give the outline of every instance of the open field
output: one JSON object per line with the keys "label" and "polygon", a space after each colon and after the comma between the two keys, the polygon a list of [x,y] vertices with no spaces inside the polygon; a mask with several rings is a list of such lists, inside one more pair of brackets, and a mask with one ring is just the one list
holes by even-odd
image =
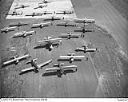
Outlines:
{"label": "open field", "polygon": [[[128,37],[127,32],[127,22],[125,18],[106,0],[73,0],[71,1],[75,10],[76,17],[83,18],[85,17],[90,18],[96,18],[96,24],[92,25],[87,25],[87,28],[91,28],[95,29],[95,32],[89,33],[85,33],[85,38],[72,39],[68,40],[63,40],[62,45],[57,48],[55,48],[51,51],[44,49],[36,49],[38,50],[33,49],[37,42],[37,41],[42,39],[48,35],[53,37],[57,37],[62,33],[73,31],[79,28],[73,27],[75,28],[69,27],[58,27],[54,25],[60,21],[53,22],[53,26],[48,27],[41,29],[36,29],[36,34],[30,37],[24,38],[19,38],[15,39],[9,38],[15,33],[24,30],[31,30],[30,27],[32,23],[38,23],[44,21],[41,19],[6,19],[4,14],[8,12],[13,0],[6,0],[0,2],[4,5],[0,6],[1,22],[0,28],[7,26],[13,22],[20,21],[31,24],[28,26],[19,28],[16,31],[7,33],[8,34],[2,33],[0,34],[1,60],[1,64],[16,54],[21,55],[29,53],[33,58],[38,58],[37,63],[41,63],[46,61],[52,58],[53,60],[52,64],[45,67],[37,73],[32,72],[21,75],[19,75],[20,70],[31,66],[25,64],[29,59],[23,61],[16,65],[14,64],[4,67],[1,66],[0,75],[1,80],[0,83],[1,87],[0,92],[1,97],[85,97],[83,98],[92,97],[128,97],[128,91],[127,84],[128,86],[127,80],[128,81],[127,75],[128,71],[127,69],[128,65],[128,60],[126,56],[121,53],[122,49],[127,54],[128,51],[127,42]],[[61,55],[66,55],[67,53],[74,52],[74,49],[88,43],[90,48],[98,48],[99,51],[94,53],[85,53],[79,52],[75,54],[80,55],[84,55],[90,59],[87,61],[85,59],[80,62],[74,62],[72,63],[78,66],[78,71],[73,73],[68,73],[60,78],[55,75],[43,76],[46,67],[52,67],[53,64],[57,63],[57,58]],[[16,52],[9,51],[11,46],[16,48]],[[69,63],[64,61],[65,65],[69,65]]]}

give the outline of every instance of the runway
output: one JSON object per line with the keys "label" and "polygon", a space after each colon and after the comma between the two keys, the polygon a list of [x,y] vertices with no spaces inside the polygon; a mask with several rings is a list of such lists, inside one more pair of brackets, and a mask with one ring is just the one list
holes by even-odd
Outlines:
{"label": "runway", "polygon": [[[13,22],[23,21],[30,24],[30,26],[22,27],[13,32],[10,32],[6,34],[0,34],[1,52],[1,63],[8,60],[11,57],[17,54],[22,55],[28,53],[34,58],[38,58],[37,63],[41,63],[46,61],[52,58],[53,60],[52,64],[45,67],[37,73],[32,72],[21,75],[19,75],[20,70],[27,68],[32,66],[24,64],[30,59],[25,60],[21,62],[17,65],[11,65],[6,67],[2,67],[0,72],[1,76],[1,97],[27,97],[32,98],[37,97],[35,98],[54,97],[68,98],[77,97],[75,98],[81,97],[85,98],[94,97],[127,97],[127,93],[126,89],[127,83],[127,74],[128,73],[124,73],[124,69],[127,72],[126,67],[127,69],[127,60],[126,62],[126,66],[124,66],[124,59],[120,53],[120,45],[123,51],[127,53],[127,22],[111,4],[106,0],[71,0],[73,7],[75,11],[75,15],[80,18],[84,18],[85,17],[90,18],[94,18],[96,21],[96,25],[90,25],[87,27],[95,29],[95,32],[89,33],[85,33],[85,38],[72,39],[68,40],[63,40],[62,45],[57,48],[54,48],[51,52],[46,49],[38,49],[36,50],[32,48],[36,45],[38,40],[42,40],[45,36],[50,35],[48,36],[56,37],[62,33],[73,31],[79,28],[65,27],[58,27],[54,25],[60,21],[53,22],[53,26],[48,27],[41,29],[36,29],[36,34],[31,37],[23,38],[11,39],[10,37],[15,33],[19,31],[25,30],[29,31],[32,23],[39,23],[44,21],[41,19],[3,19],[4,15],[1,18],[1,24],[0,28],[7,26]],[[90,47],[98,48],[100,52],[90,53],[82,53],[78,52],[77,55],[84,55],[89,58],[88,62],[85,58],[80,62],[75,62],[71,63],[78,66],[78,71],[73,73],[68,73],[59,78],[55,75],[43,76],[45,69],[53,66],[53,64],[57,63],[57,58],[61,55],[65,55],[68,53],[75,52],[74,49],[83,45],[84,44],[89,44]],[[6,3],[3,3],[3,8],[0,9],[5,10],[4,5],[9,6],[11,3],[7,5],[8,0],[6,0]],[[9,51],[11,46],[16,48],[16,52]],[[67,65],[71,65],[67,62],[63,62]]]}

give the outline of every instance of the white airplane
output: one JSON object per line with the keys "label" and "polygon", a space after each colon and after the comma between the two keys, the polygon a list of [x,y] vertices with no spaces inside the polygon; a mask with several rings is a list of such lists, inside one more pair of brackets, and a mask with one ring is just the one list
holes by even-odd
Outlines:
{"label": "white airplane", "polygon": [[52,21],[59,20],[63,19],[63,18],[55,16],[51,16],[43,19],[45,20],[43,21]]}
{"label": "white airplane", "polygon": [[97,48],[89,48],[85,45],[80,48],[76,48],[75,50],[76,52],[80,52],[81,51],[85,53],[88,52],[96,52],[97,50]]}
{"label": "white airplane", "polygon": [[85,18],[83,19],[75,18],[72,20],[76,23],[95,23],[95,19],[91,19]]}
{"label": "white airplane", "polygon": [[52,59],[49,60],[43,63],[39,64],[37,64],[37,59],[32,59],[31,61],[27,62],[27,64],[31,64],[32,67],[21,70],[20,74],[26,73],[27,72],[34,71],[35,73],[39,72],[39,69],[43,69],[41,68],[51,63],[52,61]]}
{"label": "white airplane", "polygon": [[14,30],[18,27],[15,26],[13,27],[3,27],[5,28],[1,29],[1,33],[5,32],[6,33],[10,32],[11,31],[16,31]]}
{"label": "white airplane", "polygon": [[48,6],[47,4],[43,5],[38,5],[38,7],[33,8],[35,9],[44,8]]}
{"label": "white airplane", "polygon": [[26,8],[30,6],[28,5],[20,5],[14,8],[15,9]]}
{"label": "white airplane", "polygon": [[33,24],[31,28],[40,28],[47,27],[53,24],[51,23],[53,22],[45,22],[47,23],[43,23]]}
{"label": "white airplane", "polygon": [[12,27],[17,26],[15,27],[25,26],[29,24],[27,23],[19,22],[17,23],[11,24],[8,26]]}
{"label": "white airplane", "polygon": [[74,38],[78,38],[82,35],[78,33],[74,33],[70,32],[68,33],[63,33],[58,37],[62,38],[66,38],[69,39]]}
{"label": "white airplane", "polygon": [[12,13],[8,13],[5,15],[9,15],[13,16],[16,15],[14,16],[21,15],[23,14],[23,12],[19,12],[13,11]]}
{"label": "white airplane", "polygon": [[54,38],[47,36],[49,37],[45,37],[44,40],[40,41],[38,41],[38,44],[33,48],[36,49],[41,48],[45,48],[49,50],[50,51],[55,47],[53,46],[57,46],[58,47],[62,42],[62,38]]}
{"label": "white airplane", "polygon": [[38,16],[42,16],[44,14],[40,13],[37,13],[33,12],[32,14],[28,14],[24,16],[33,16],[31,17]]}
{"label": "white airplane", "polygon": [[14,38],[23,37],[24,38],[28,36],[30,36],[34,33],[36,33],[36,31],[22,31],[17,33],[16,33],[11,37]]}
{"label": "white airplane", "polygon": [[66,75],[66,71],[70,71],[75,72],[77,71],[77,66],[75,65],[64,66],[64,63],[60,63],[58,64],[54,64],[52,68],[46,68],[45,71],[47,71],[43,74],[54,72],[57,72],[58,77],[61,77],[63,74]]}
{"label": "white airplane", "polygon": [[28,58],[29,57],[30,57],[28,53],[27,55],[19,56],[21,57],[14,56],[13,59],[10,60],[3,63],[3,66],[5,66],[13,63],[18,64],[19,62],[20,61]]}
{"label": "white airplane", "polygon": [[68,54],[66,55],[68,56],[60,56],[58,60],[59,61],[69,61],[69,63],[71,63],[75,61],[80,61],[84,58],[86,57],[84,56],[75,56],[75,54],[74,53],[70,53]]}
{"label": "white airplane", "polygon": [[67,22],[63,22],[56,24],[56,26],[60,26],[69,27],[77,27],[79,25],[75,24],[71,24]]}
{"label": "white airplane", "polygon": [[65,14],[63,15],[68,14],[73,14],[75,12],[71,10],[65,10],[63,11],[58,12],[55,14]]}

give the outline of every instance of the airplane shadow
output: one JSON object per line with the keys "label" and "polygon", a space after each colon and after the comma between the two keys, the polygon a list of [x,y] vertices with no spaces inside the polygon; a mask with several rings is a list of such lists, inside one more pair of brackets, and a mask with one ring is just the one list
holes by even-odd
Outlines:
{"label": "airplane shadow", "polygon": [[[47,73],[43,73],[42,76],[42,77],[53,76],[57,75],[59,77],[63,76],[58,72],[45,72]],[[65,70],[64,72],[64,76],[65,75],[69,73],[73,73],[77,71],[69,70]]]}

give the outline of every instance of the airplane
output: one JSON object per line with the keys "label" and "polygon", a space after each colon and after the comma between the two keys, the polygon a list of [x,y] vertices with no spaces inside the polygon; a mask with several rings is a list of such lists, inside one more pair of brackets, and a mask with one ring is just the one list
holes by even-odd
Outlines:
{"label": "airplane", "polygon": [[55,16],[52,16],[48,18],[44,18],[44,21],[50,21],[61,20],[63,18]]}
{"label": "airplane", "polygon": [[32,14],[28,14],[24,16],[33,16],[31,17],[38,16],[42,16],[44,14],[40,13],[37,13],[33,12]]}
{"label": "airplane", "polygon": [[10,60],[3,63],[3,66],[8,65],[13,63],[18,64],[19,62],[20,61],[28,58],[29,56],[30,58],[29,54],[27,54],[19,57],[15,56],[10,59]]}
{"label": "airplane", "polygon": [[85,45],[84,45],[80,48],[76,48],[75,50],[76,52],[80,52],[81,51],[85,53],[88,52],[95,52],[99,49],[95,48],[89,48]]}
{"label": "airplane", "polygon": [[33,48],[36,49],[41,48],[45,48],[49,50],[50,52],[54,47],[54,46],[58,47],[61,43],[62,45],[62,38],[54,38],[47,36],[49,37],[45,37],[44,40],[40,41],[38,41],[38,44]]}
{"label": "airplane", "polygon": [[60,63],[58,64],[54,64],[52,68],[47,68],[45,69],[45,73],[44,74],[53,72],[57,72],[57,76],[60,77],[64,74],[65,75],[66,75],[66,71],[71,70],[74,72],[78,71],[77,70],[77,66],[76,65],[72,65],[64,66],[64,63]]}
{"label": "airplane", "polygon": [[63,11],[58,12],[55,14],[65,14],[63,15],[68,14],[73,14],[74,12],[73,11],[65,10]]}
{"label": "airplane", "polygon": [[10,27],[17,26],[17,27],[29,25],[27,23],[19,22],[15,24],[11,24],[9,25]]}
{"label": "airplane", "polygon": [[38,73],[40,71],[38,70],[45,66],[51,63],[52,61],[52,59],[49,60],[43,63],[39,64],[37,64],[37,58],[35,59],[33,59],[27,62],[26,64],[31,64],[32,67],[21,70],[20,75],[27,72],[34,71],[36,73]]}
{"label": "airplane", "polygon": [[88,23],[94,24],[95,23],[95,19],[91,19],[85,18],[83,19],[75,18],[72,20],[76,23],[85,23],[83,24]]}
{"label": "airplane", "polygon": [[70,24],[67,22],[64,22],[56,24],[56,26],[60,26],[69,27],[77,27],[77,25],[75,24]]}
{"label": "airplane", "polygon": [[47,27],[53,24],[51,23],[53,22],[47,22],[43,23],[33,24],[31,28],[40,28]]}
{"label": "airplane", "polygon": [[79,34],[68,32],[70,33],[62,33],[60,37],[59,35],[60,38],[65,38],[69,39],[74,38],[78,38],[82,35],[80,34]]}
{"label": "airplane", "polygon": [[44,8],[48,6],[47,4],[45,5],[38,5],[38,7],[33,8],[35,9]]}
{"label": "airplane", "polygon": [[33,34],[34,33],[36,33],[36,31],[23,31],[16,33],[11,37],[14,38],[23,37],[24,38]]}
{"label": "airplane", "polygon": [[5,28],[1,29],[1,33],[5,32],[6,33],[10,32],[11,31],[16,31],[14,30],[18,27],[15,26],[13,27],[3,27]]}
{"label": "airplane", "polygon": [[40,3],[37,4],[47,4],[53,2],[53,1],[44,0]]}
{"label": "airplane", "polygon": [[8,13],[5,15],[9,15],[13,16],[16,15],[14,16],[18,15],[22,15],[24,13],[22,12],[20,13],[19,11],[19,13],[15,11],[11,12],[13,13]]}
{"label": "airplane", "polygon": [[26,8],[30,6],[28,5],[20,5],[20,6],[13,8],[15,9]]}
{"label": "airplane", "polygon": [[[87,29],[84,27],[79,27],[83,29],[75,30],[73,31],[76,32],[80,32],[84,33],[89,32],[94,32],[96,30],[92,29]],[[84,38],[84,35],[83,36]]]}
{"label": "airplane", "polygon": [[80,61],[84,58],[86,57],[84,56],[75,56],[75,54],[73,53],[68,53],[67,56],[60,56],[58,60],[59,61],[69,61],[69,63],[71,63],[75,61]]}

